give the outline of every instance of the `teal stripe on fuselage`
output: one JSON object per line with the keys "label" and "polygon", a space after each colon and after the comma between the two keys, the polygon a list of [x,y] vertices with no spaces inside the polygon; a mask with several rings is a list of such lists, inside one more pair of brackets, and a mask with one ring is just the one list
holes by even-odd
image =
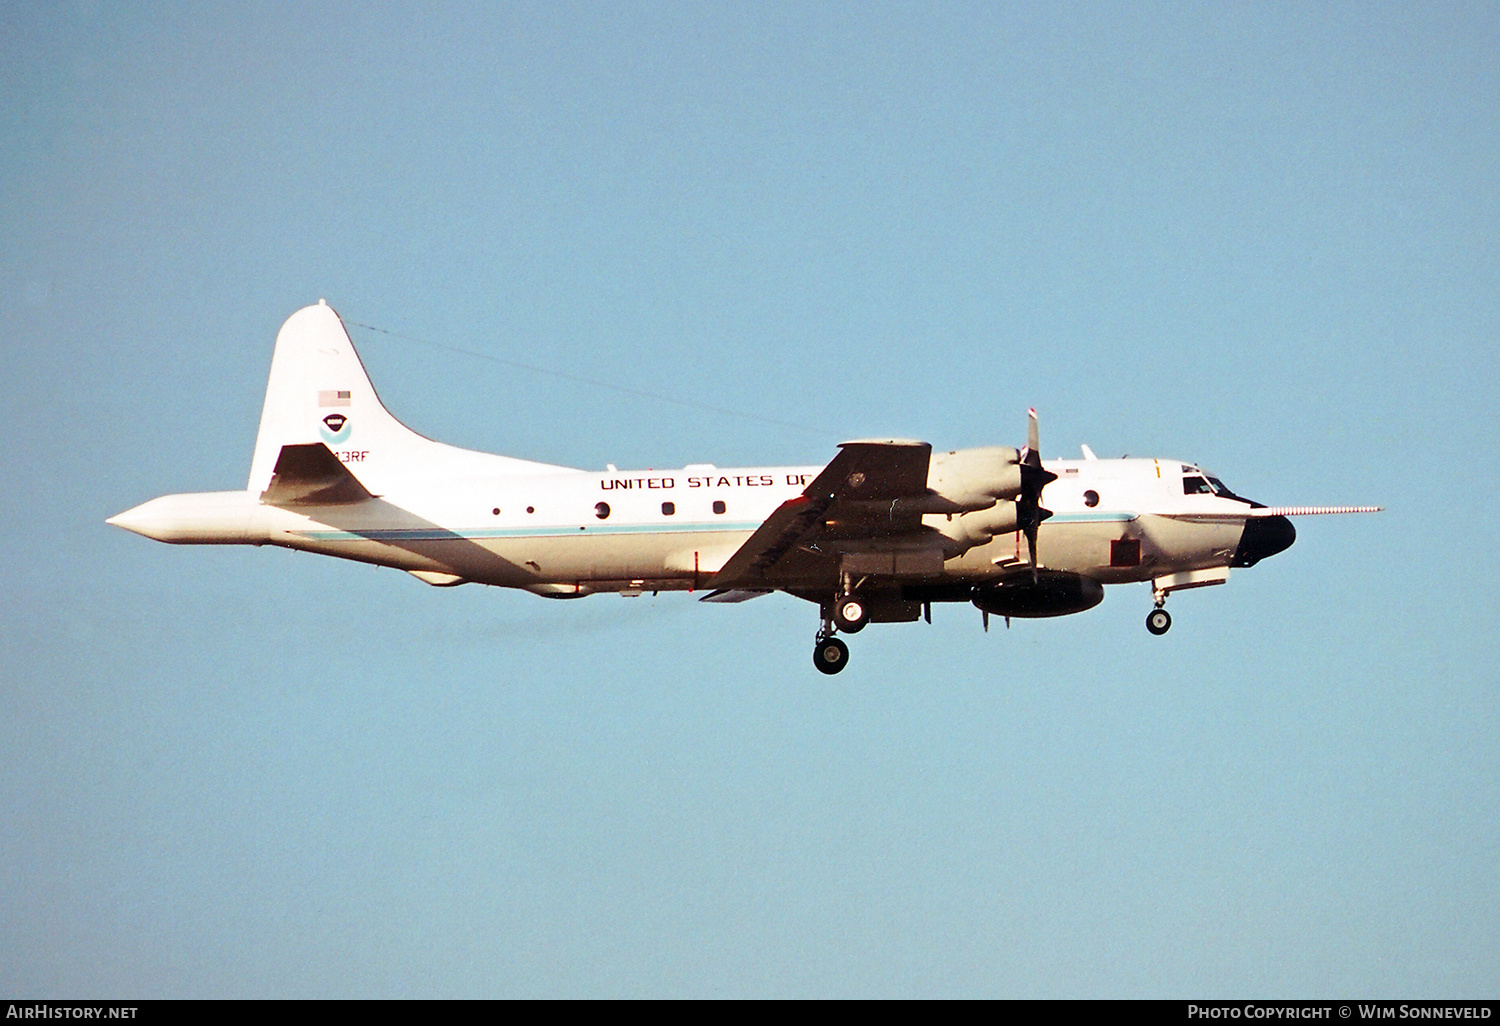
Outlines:
{"label": "teal stripe on fuselage", "polygon": [[362,531],[334,530],[309,530],[292,532],[295,536],[316,541],[427,541],[574,537],[580,535],[630,535],[634,534],[691,535],[710,533],[751,533],[760,526],[760,522],[732,523],[715,522],[711,524],[643,525],[582,525],[527,528],[494,528],[449,530],[438,528],[374,528]]}
{"label": "teal stripe on fuselage", "polygon": [[[298,537],[320,541],[374,540],[379,541],[420,541],[504,539],[573,537],[578,535],[611,536],[646,534],[656,535],[752,532],[761,526],[756,522],[660,525],[654,524],[581,525],[526,528],[484,528],[453,530],[437,528],[374,528],[363,531],[333,530],[311,530],[292,532]],[[1122,523],[1137,520],[1139,515],[1133,512],[1056,513],[1044,523],[1048,525],[1071,523]]]}
{"label": "teal stripe on fuselage", "polygon": [[1092,523],[1129,522],[1139,519],[1138,513],[1121,511],[1113,512],[1058,513],[1044,521],[1045,525],[1064,523]]}
{"label": "teal stripe on fuselage", "polygon": [[[476,541],[482,538],[566,538],[580,535],[671,534],[711,534],[716,531],[737,535],[760,527],[759,519],[740,523],[726,523],[719,521],[712,523],[587,523],[568,526],[538,526],[534,528],[471,528],[452,531],[441,528],[372,528],[367,531],[337,531],[331,528],[320,531],[293,531],[298,537],[316,541],[448,541],[458,537]],[[1058,523],[1127,523],[1140,518],[1140,514],[1117,510],[1116,513],[1054,513],[1046,521],[1047,525]]]}

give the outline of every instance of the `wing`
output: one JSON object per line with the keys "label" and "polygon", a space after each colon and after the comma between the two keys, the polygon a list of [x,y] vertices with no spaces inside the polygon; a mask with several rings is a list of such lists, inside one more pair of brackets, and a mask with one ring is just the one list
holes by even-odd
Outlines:
{"label": "wing", "polygon": [[841,556],[886,547],[904,535],[919,536],[923,531],[921,519],[929,493],[927,483],[932,446],[922,442],[893,440],[843,442],[840,452],[800,494],[779,506],[708,583],[717,590],[764,590],[837,578]]}

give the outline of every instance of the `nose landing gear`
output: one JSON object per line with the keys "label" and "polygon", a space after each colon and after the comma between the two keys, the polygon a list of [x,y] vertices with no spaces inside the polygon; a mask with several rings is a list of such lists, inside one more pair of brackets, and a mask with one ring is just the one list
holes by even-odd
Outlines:
{"label": "nose landing gear", "polygon": [[1158,636],[1165,634],[1170,628],[1172,621],[1170,616],[1163,607],[1168,595],[1174,591],[1222,584],[1228,581],[1230,567],[1224,566],[1179,572],[1155,578],[1153,582],[1154,608],[1147,618],[1146,625],[1149,632]]}
{"label": "nose landing gear", "polygon": [[1146,619],[1146,627],[1151,634],[1159,636],[1164,634],[1171,628],[1171,617],[1163,607],[1170,589],[1162,587],[1158,584],[1153,590],[1154,608],[1148,615]]}

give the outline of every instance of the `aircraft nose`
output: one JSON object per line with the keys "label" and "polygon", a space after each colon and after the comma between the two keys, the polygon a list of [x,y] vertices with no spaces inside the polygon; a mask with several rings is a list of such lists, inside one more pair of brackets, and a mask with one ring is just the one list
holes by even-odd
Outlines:
{"label": "aircraft nose", "polygon": [[1292,545],[1296,537],[1296,531],[1290,520],[1284,516],[1247,519],[1239,544],[1232,558],[1231,566],[1236,568],[1251,567],[1264,558],[1279,553]]}

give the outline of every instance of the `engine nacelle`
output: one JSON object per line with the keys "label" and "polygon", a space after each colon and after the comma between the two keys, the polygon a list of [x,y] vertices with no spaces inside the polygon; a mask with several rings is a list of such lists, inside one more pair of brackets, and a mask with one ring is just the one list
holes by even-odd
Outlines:
{"label": "engine nacelle", "polygon": [[933,454],[930,459],[927,485],[930,490],[952,501],[957,508],[968,510],[988,508],[990,499],[1013,499],[1021,493],[1020,453],[1013,447],[981,447]]}
{"label": "engine nacelle", "polygon": [[986,509],[956,515],[931,525],[945,540],[944,547],[945,557],[950,558],[961,554],[976,546],[986,544],[998,535],[1014,533],[1017,529],[1017,507],[1013,501],[998,501]]}
{"label": "engine nacelle", "polygon": [[1007,581],[975,588],[972,602],[976,607],[991,614],[1019,618],[1039,618],[1065,615],[1080,612],[1098,605],[1103,599],[1103,585],[1095,579],[1067,572],[1040,570],[1037,582],[1033,582],[1030,573],[1019,574]]}

